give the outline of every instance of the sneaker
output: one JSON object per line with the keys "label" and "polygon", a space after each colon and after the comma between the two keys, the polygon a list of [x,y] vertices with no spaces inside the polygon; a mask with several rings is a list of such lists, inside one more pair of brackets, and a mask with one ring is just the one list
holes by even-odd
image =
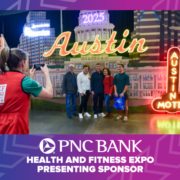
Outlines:
{"label": "sneaker", "polygon": [[122,116],[120,115],[114,119],[117,121],[122,119]]}
{"label": "sneaker", "polygon": [[94,114],[94,118],[97,119],[97,114]]}
{"label": "sneaker", "polygon": [[78,117],[78,114],[77,115],[76,113],[71,115],[76,116]]}
{"label": "sneaker", "polygon": [[106,115],[103,113],[99,113],[100,118],[101,117],[104,117]]}
{"label": "sneaker", "polygon": [[72,117],[70,115],[66,117],[68,117],[68,119],[72,119]]}
{"label": "sneaker", "polygon": [[125,115],[123,121],[123,122],[127,122],[128,120],[128,119]]}
{"label": "sneaker", "polygon": [[79,118],[82,119],[83,118],[82,113],[79,113]]}
{"label": "sneaker", "polygon": [[83,116],[90,117],[92,116],[87,112],[83,114],[85,115]]}

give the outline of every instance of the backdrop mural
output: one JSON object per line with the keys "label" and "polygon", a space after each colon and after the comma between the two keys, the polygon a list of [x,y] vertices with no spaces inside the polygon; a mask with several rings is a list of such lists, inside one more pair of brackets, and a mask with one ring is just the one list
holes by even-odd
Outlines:
{"label": "backdrop mural", "polygon": [[[145,11],[139,10],[134,11],[134,31],[128,33],[124,30],[123,39],[115,39],[114,32],[115,25],[110,22],[110,15],[108,11],[96,10],[81,10],[78,19],[78,26],[74,27],[74,32],[69,32],[75,34],[75,42],[70,45],[66,41],[67,51],[74,47],[74,52],[77,52],[83,49],[84,44],[86,45],[85,50],[91,49],[91,51],[99,48],[100,53],[75,53],[72,55],[60,53],[63,52],[57,47],[53,48],[55,44],[62,43],[63,45],[63,39],[55,37],[55,29],[50,27],[50,21],[46,17],[46,12],[42,11],[29,12],[23,30],[18,47],[26,51],[30,54],[29,59],[29,64],[31,68],[33,64],[41,63],[42,64],[47,63],[50,69],[51,80],[54,88],[54,96],[52,100],[32,98],[31,109],[54,110],[65,111],[65,100],[62,95],[62,84],[63,76],[67,71],[69,64],[75,64],[75,74],[80,73],[84,64],[90,65],[90,73],[95,72],[95,65],[97,62],[101,63],[103,67],[109,67],[113,77],[117,72],[117,64],[122,62],[125,66],[125,71],[130,77],[130,84],[128,92],[129,96],[129,100],[130,112],[147,113],[156,113],[151,106],[152,100],[166,93],[167,83],[167,53],[168,49],[175,46],[179,46],[180,42],[178,38],[180,34],[180,11]],[[130,46],[135,39],[136,41],[133,51],[129,52],[129,56],[125,55],[117,48],[121,46],[121,49]],[[36,71],[36,80],[45,87],[45,79],[43,73],[40,71]],[[110,40],[115,41],[110,44],[112,52],[108,53],[102,50],[106,49]],[[92,107],[92,96],[88,103],[90,110]],[[142,51],[137,50],[141,47]],[[143,40],[142,44],[139,40]],[[98,42],[100,45],[98,48]]]}

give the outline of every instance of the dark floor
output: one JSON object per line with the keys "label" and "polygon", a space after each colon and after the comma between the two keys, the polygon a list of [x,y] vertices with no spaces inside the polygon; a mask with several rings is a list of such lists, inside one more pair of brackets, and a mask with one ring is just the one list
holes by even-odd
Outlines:
{"label": "dark floor", "polygon": [[[30,134],[180,134],[180,115],[172,115],[148,114],[129,114],[128,122],[124,123],[121,121],[116,121],[113,119],[103,118],[93,119],[93,113],[91,118],[85,118],[81,120],[77,117],[73,117],[73,119],[68,119],[65,112],[51,111],[45,111],[31,110],[29,114],[30,130]],[[114,114],[114,118],[118,115]]]}

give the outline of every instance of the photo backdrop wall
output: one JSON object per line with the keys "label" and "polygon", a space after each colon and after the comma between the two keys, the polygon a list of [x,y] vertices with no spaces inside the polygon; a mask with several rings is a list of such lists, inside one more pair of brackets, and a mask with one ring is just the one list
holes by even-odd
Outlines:
{"label": "photo backdrop wall", "polygon": [[[89,47],[93,42],[95,37],[98,33],[103,49],[106,45],[106,42],[110,37],[113,31],[118,31],[116,36],[117,42],[114,48],[118,46],[122,39],[124,30],[129,28],[130,34],[126,37],[127,42],[126,46],[135,38],[139,39],[144,37],[146,40],[145,46],[149,49],[145,52],[140,54],[136,50],[131,54],[126,53],[122,54],[116,53],[108,55],[107,54],[95,55],[90,54],[86,55],[82,55],[61,57],[58,49],[49,59],[43,57],[43,52],[50,49],[54,41],[47,41],[48,37],[36,37],[36,41],[35,46],[40,47],[42,42],[42,53],[39,49],[35,55],[31,46],[34,45],[33,38],[29,37],[25,38],[28,41],[24,44],[16,39],[17,37],[24,36],[23,26],[27,24],[26,17],[29,12],[24,12],[20,14],[16,14],[13,18],[18,17],[21,25],[17,26],[14,22],[10,27],[10,20],[13,15],[3,16],[0,18],[3,23],[2,28],[9,46],[16,43],[24,50],[29,52],[30,56],[30,64],[31,66],[36,63],[47,63],[50,69],[50,74],[55,96],[50,100],[32,98],[32,109],[55,110],[65,110],[65,100],[62,95],[62,85],[63,75],[67,72],[69,64],[75,64],[75,74],[80,73],[84,64],[90,65],[90,73],[95,72],[95,63],[100,62],[104,68],[106,67],[110,68],[112,76],[115,76],[117,72],[117,64],[122,62],[125,66],[125,72],[129,74],[130,80],[130,84],[128,92],[129,96],[129,100],[130,112],[147,113],[154,113],[151,107],[151,103],[154,98],[162,96],[166,92],[167,84],[167,78],[166,74],[167,66],[166,59],[168,48],[179,45],[178,36],[179,36],[180,12],[178,11],[145,11],[141,10],[129,11],[97,11],[99,10],[87,11],[83,10],[81,11],[62,11],[62,19],[60,11],[46,11],[46,20],[49,20],[50,24],[50,28],[55,29],[55,34],[54,38],[58,37],[62,30],[72,32],[68,48],[71,48],[76,41],[80,43],[79,48],[85,40],[89,41]],[[93,16],[92,13],[105,13],[106,20],[103,22],[94,23],[93,19],[88,19],[88,24],[83,24],[82,21],[84,21],[83,16]],[[45,87],[45,78],[41,72],[37,70],[36,75],[36,80]],[[19,35],[15,36],[15,38],[10,38],[14,28],[18,30]],[[88,104],[90,109],[92,109],[92,98],[91,96]],[[36,17],[32,22],[38,23],[39,21]],[[4,31],[7,27],[8,31]],[[34,55],[36,59],[32,59]],[[110,104],[113,105],[113,100]]]}

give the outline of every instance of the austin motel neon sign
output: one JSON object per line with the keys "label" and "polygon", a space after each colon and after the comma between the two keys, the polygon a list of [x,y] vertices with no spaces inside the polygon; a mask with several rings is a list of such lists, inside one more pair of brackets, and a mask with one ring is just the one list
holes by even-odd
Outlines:
{"label": "austin motel neon sign", "polygon": [[171,113],[180,112],[180,94],[178,94],[179,90],[179,70],[180,66],[179,65],[180,49],[177,47],[173,47],[169,49],[167,55],[167,85],[166,94],[163,95],[162,98],[155,98],[152,102],[151,104],[153,109],[156,111],[163,112],[167,112]]}
{"label": "austin motel neon sign", "polygon": [[[52,55],[54,53],[55,49],[60,49],[59,53],[61,57],[62,56],[65,56],[70,54],[73,55],[79,55],[77,54],[85,55],[89,53],[97,55],[97,54],[108,53],[106,54],[111,54],[115,52],[123,53],[127,52],[132,53],[137,45],[138,45],[137,50],[140,54],[141,53],[145,52],[148,48],[149,47],[143,47],[145,43],[145,39],[143,38],[137,40],[137,38],[133,39],[131,44],[127,47],[125,48],[124,46],[126,42],[126,39],[123,39],[120,44],[116,49],[111,49],[112,44],[117,42],[117,40],[115,40],[115,37],[117,32],[115,31],[114,30],[109,40],[106,40],[107,45],[106,46],[104,49],[101,49],[101,42],[99,39],[99,35],[96,35],[96,37],[93,44],[92,44],[88,50],[86,50],[87,44],[89,42],[85,41],[84,41],[80,49],[81,50],[77,50],[79,43],[80,42],[75,42],[71,50],[67,51],[67,48],[71,34],[71,32],[65,32],[59,35],[51,48],[51,49],[43,54],[44,57],[48,57]],[[127,37],[129,34],[129,30],[125,30],[123,34],[123,37]],[[62,44],[60,44],[58,43],[62,40],[60,39],[64,39]]]}

